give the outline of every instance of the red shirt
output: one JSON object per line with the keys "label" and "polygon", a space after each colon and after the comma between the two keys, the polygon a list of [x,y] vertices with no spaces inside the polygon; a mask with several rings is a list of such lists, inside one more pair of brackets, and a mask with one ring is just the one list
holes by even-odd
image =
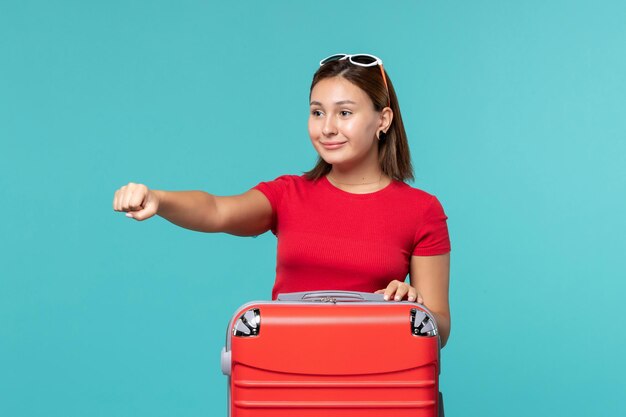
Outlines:
{"label": "red shirt", "polygon": [[345,290],[371,292],[384,288],[394,279],[404,281],[409,271],[411,255],[428,256],[448,253],[451,249],[446,221],[447,217],[436,197],[399,181],[393,181],[386,187],[376,192],[365,194],[355,194],[344,191],[334,186],[324,177],[315,181],[307,180],[304,176],[286,175],[269,182],[262,182],[253,188],[260,191],[268,198],[273,210],[273,219],[271,229],[278,239],[276,277],[272,293],[273,300],[281,293],[318,290]]}

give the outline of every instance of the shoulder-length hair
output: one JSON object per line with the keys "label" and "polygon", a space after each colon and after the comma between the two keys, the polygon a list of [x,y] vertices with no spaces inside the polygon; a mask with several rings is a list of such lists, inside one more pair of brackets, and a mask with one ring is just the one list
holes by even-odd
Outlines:
{"label": "shoulder-length hair", "polygon": [[[313,76],[310,93],[318,82],[327,78],[342,77],[365,91],[373,103],[375,110],[379,112],[389,105],[393,113],[393,118],[390,126],[386,133],[385,138],[378,141],[379,153],[379,162],[382,172],[391,178],[401,181],[412,181],[414,178],[407,138],[402,119],[398,101],[390,78],[385,71],[389,96],[379,66],[365,67],[352,64],[347,59],[328,62],[320,67]],[[304,173],[305,177],[310,180],[316,180],[330,172],[332,165],[319,157],[314,168]]]}

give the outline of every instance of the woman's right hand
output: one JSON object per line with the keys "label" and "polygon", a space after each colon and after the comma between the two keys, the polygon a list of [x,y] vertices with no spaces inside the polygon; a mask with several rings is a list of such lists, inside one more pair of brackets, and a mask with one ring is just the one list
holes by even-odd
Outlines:
{"label": "woman's right hand", "polygon": [[113,205],[114,211],[126,212],[126,216],[134,219],[140,221],[147,219],[153,216],[157,213],[159,202],[158,194],[155,190],[151,190],[146,186],[142,184],[136,184],[131,182],[117,190],[114,196]]}

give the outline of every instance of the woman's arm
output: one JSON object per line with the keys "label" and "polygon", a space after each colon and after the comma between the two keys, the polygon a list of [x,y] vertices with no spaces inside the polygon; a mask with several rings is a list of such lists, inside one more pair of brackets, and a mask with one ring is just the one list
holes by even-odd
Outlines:
{"label": "woman's arm", "polygon": [[445,346],[449,336],[451,328],[451,323],[449,301],[449,286],[450,254],[432,256],[412,256],[410,264],[410,283],[417,291],[424,304],[435,316],[439,331],[441,340],[441,347]]}
{"label": "woman's arm", "polygon": [[266,197],[258,190],[250,190],[240,195],[220,197],[201,191],[174,191],[152,190],[142,184],[130,183],[116,191],[113,203],[114,210],[127,212],[127,216],[131,217],[137,220],[144,220],[156,214],[179,226],[189,229],[204,232],[223,232],[241,236],[252,236],[266,232],[271,227],[272,215],[272,208]]}

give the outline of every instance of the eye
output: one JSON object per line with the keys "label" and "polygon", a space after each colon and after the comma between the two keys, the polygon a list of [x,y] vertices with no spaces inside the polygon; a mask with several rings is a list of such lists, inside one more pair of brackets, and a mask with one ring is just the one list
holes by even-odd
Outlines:
{"label": "eye", "polygon": [[352,112],[347,110],[343,110],[339,112],[342,117],[346,117],[352,114]]}
{"label": "eye", "polygon": [[311,110],[311,115],[314,117],[318,117],[322,116],[322,111],[318,109],[315,109]]}

